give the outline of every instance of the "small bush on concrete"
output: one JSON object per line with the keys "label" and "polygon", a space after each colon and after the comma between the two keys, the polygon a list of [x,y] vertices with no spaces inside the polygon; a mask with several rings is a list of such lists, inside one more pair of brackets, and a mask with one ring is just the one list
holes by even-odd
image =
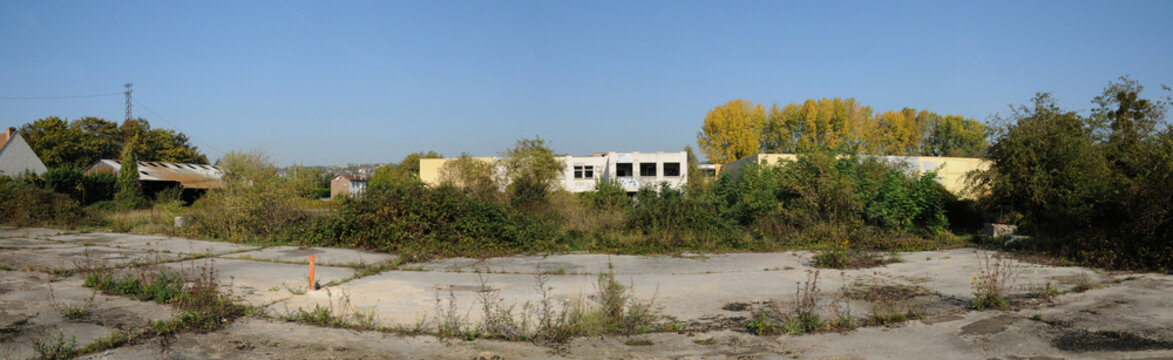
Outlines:
{"label": "small bush on concrete", "polygon": [[69,340],[67,341],[63,332],[59,332],[56,336],[51,337],[45,341],[34,341],[34,350],[36,354],[36,359],[45,360],[68,359],[73,358],[77,352],[77,345],[76,336],[71,336]]}
{"label": "small bush on concrete", "polygon": [[985,252],[978,252],[977,256],[979,267],[979,272],[972,280],[974,299],[970,302],[970,307],[976,310],[997,309],[1001,310],[1009,308],[1009,303],[1006,297],[1007,293],[1017,274],[1017,270],[1012,261],[998,254],[992,254]]}

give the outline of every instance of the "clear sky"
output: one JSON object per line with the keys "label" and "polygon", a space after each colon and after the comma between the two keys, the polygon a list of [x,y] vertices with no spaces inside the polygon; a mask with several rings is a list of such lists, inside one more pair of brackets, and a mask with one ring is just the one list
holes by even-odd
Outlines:
{"label": "clear sky", "polygon": [[122,83],[134,82],[135,113],[157,126],[185,131],[212,160],[229,150],[264,150],[280,165],[394,162],[413,151],[434,150],[446,155],[495,155],[523,137],[542,136],[560,153],[581,154],[604,151],[676,151],[693,144],[706,111],[733,98],[780,104],[822,97],[851,97],[882,112],[909,107],[985,120],[994,113],[1007,113],[1008,105],[1027,103],[1036,91],[1052,91],[1065,109],[1088,110],[1091,99],[1116,77],[1129,74],[1156,96],[1162,84],[1173,84],[1173,1],[925,1],[921,2],[559,1],[272,1],[0,1],[0,126],[17,126],[47,116],[96,116],[118,121],[124,117],[124,99],[119,95],[84,98],[27,100],[10,98],[120,93]]}

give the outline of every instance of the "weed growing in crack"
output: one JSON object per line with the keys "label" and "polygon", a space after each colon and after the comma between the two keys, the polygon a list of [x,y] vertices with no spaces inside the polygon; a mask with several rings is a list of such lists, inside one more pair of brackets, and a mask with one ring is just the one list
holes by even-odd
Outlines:
{"label": "weed growing in crack", "polygon": [[435,298],[436,302],[436,335],[442,338],[462,336],[474,332],[466,326],[465,318],[459,315],[455,294],[452,288],[449,288],[447,302],[447,307],[443,306],[439,289],[437,289]]}
{"label": "weed growing in crack", "polygon": [[75,357],[78,352],[76,336],[71,336],[68,342],[63,332],[58,332],[57,336],[52,336],[44,341],[38,340],[34,340],[34,350],[36,354],[35,359],[44,360],[69,359]]}
{"label": "weed growing in crack", "polygon": [[1098,286],[1087,276],[1083,276],[1080,280],[1071,290],[1071,292],[1078,293],[1084,292],[1093,289]]}
{"label": "weed growing in crack", "polygon": [[1045,284],[1032,289],[1029,295],[1032,298],[1047,300],[1050,300],[1061,293],[1058,289],[1053,286],[1049,281]]}
{"label": "weed growing in crack", "polygon": [[979,270],[978,275],[971,280],[974,290],[974,297],[969,306],[975,310],[996,309],[1007,309],[1010,305],[1006,298],[1007,292],[1017,276],[1017,268],[1011,260],[999,254],[992,255],[986,252],[977,252]]}
{"label": "weed growing in crack", "polygon": [[755,314],[753,320],[747,324],[747,331],[759,335],[773,335],[778,333],[801,334],[818,331],[826,328],[828,324],[824,321],[819,313],[823,295],[818,285],[820,270],[808,271],[806,280],[802,282],[796,282],[796,291],[793,299],[789,304],[793,308],[788,312],[781,312],[777,318],[771,316],[765,312],[759,312]]}
{"label": "weed growing in crack", "polygon": [[327,327],[342,328],[356,330],[375,330],[379,328],[377,318],[372,309],[363,309],[351,305],[350,296],[345,290],[341,290],[336,302],[333,292],[327,287],[328,306],[323,306],[317,303],[312,310],[306,310],[300,307],[293,311],[288,311],[280,318],[286,321]]}
{"label": "weed growing in crack", "polygon": [[[479,289],[475,295],[482,308],[483,314],[480,331],[484,336],[515,340],[524,339],[529,330],[520,325],[514,320],[513,311],[513,306],[503,307],[499,289],[489,287],[486,275],[478,273],[478,279]],[[529,324],[523,321],[523,325]]]}
{"label": "weed growing in crack", "polygon": [[655,345],[653,341],[649,339],[628,339],[624,344],[628,346],[648,346]]}

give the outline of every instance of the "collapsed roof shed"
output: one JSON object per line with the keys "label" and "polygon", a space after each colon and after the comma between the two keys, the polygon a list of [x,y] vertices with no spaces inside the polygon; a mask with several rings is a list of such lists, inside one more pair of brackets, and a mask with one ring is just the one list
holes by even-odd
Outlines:
{"label": "collapsed roof shed", "polygon": [[[217,166],[204,164],[137,161],[139,176],[139,181],[150,181],[177,182],[181,187],[191,189],[207,189],[224,187],[223,177],[224,173],[223,169]],[[116,174],[121,170],[121,160],[102,159],[85,172],[88,174],[100,171],[110,171]]]}

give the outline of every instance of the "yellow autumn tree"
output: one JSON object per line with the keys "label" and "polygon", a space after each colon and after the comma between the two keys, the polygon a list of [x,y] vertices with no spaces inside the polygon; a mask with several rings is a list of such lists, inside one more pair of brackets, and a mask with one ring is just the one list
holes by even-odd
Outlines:
{"label": "yellow autumn tree", "polygon": [[888,155],[919,155],[920,137],[914,111],[887,111],[876,116],[876,124],[878,130],[870,142],[876,145],[880,153]]}
{"label": "yellow autumn tree", "polygon": [[702,129],[697,135],[698,144],[701,150],[712,163],[726,163],[758,153],[761,147],[763,132],[766,122],[765,107],[743,99],[736,99],[710,110],[705,117]]}
{"label": "yellow autumn tree", "polygon": [[768,152],[794,152],[806,149],[831,149],[860,150],[870,136],[872,120],[872,109],[866,106],[862,106],[852,98],[824,98],[819,100],[809,99],[800,104],[791,103],[781,108],[776,105],[771,106],[767,119],[766,132],[763,136],[764,146]]}

